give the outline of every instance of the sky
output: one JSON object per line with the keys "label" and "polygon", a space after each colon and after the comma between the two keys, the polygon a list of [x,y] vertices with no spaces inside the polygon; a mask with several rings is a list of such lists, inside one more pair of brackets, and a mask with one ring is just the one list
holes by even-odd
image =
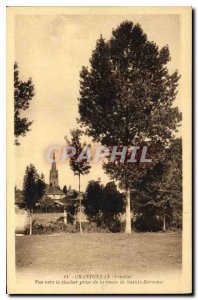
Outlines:
{"label": "sky", "polygon": [[[51,167],[50,162],[46,160],[46,152],[52,145],[58,145],[62,150],[65,144],[64,136],[69,135],[70,129],[77,127],[76,118],[78,117],[79,73],[83,66],[89,66],[89,60],[94,49],[98,38],[102,34],[105,39],[109,39],[111,35],[112,29],[117,27],[122,21],[127,20],[140,24],[143,30],[147,35],[149,40],[156,42],[160,48],[168,44],[171,56],[171,60],[168,65],[170,72],[181,69],[180,52],[180,20],[178,15],[54,15],[15,15],[15,61],[17,61],[19,66],[20,78],[26,80],[31,77],[35,87],[36,94],[31,102],[30,107],[25,113],[29,120],[34,120],[30,130],[25,137],[20,138],[21,145],[15,147],[16,163],[16,184],[18,188],[22,187],[23,179],[26,166],[33,162],[39,173],[44,172],[46,183],[49,183],[49,171]],[[57,166],[59,173],[59,184],[61,188],[65,185],[78,189],[78,179],[70,170],[68,162],[57,162]],[[93,163],[90,173],[82,177],[81,182],[82,190],[85,190],[89,180],[97,180],[99,177],[104,184],[110,180],[103,170],[101,164]],[[180,92],[174,104],[180,106]],[[61,152],[56,154],[58,159]]]}

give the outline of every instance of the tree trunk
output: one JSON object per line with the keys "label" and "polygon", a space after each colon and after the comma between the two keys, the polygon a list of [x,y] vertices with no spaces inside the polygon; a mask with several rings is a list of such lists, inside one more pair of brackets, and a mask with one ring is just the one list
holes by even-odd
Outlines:
{"label": "tree trunk", "polygon": [[166,229],[166,215],[164,213],[163,218],[163,230],[165,233]]}
{"label": "tree trunk", "polygon": [[73,219],[72,224],[75,225],[76,225],[76,223],[77,221],[75,216],[73,216]]}
{"label": "tree trunk", "polygon": [[67,222],[67,213],[65,207],[64,209],[64,223],[66,226]]}
{"label": "tree trunk", "polygon": [[30,208],[29,217],[29,224],[30,228],[29,235],[32,235],[32,211]]}
{"label": "tree trunk", "polygon": [[64,223],[66,226],[67,222],[67,216],[66,205],[67,199],[67,195],[65,195],[64,202],[64,211],[63,215],[64,219]]}
{"label": "tree trunk", "polygon": [[131,214],[130,199],[130,190],[128,187],[126,190],[126,222],[125,233],[131,233]]}
{"label": "tree trunk", "polygon": [[79,203],[79,218],[80,232],[81,236],[82,235],[82,231],[81,216],[82,213],[81,202],[80,187],[80,173],[79,175],[79,198],[80,196]]}

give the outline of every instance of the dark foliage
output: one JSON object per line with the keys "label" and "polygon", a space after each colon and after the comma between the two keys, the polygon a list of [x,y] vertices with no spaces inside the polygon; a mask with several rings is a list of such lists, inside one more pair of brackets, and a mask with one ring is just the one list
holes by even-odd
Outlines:
{"label": "dark foliage", "polygon": [[171,229],[178,229],[182,228],[182,142],[181,137],[177,139],[173,139],[161,157],[161,162],[156,163],[153,167],[147,169],[145,174],[135,183],[131,198],[133,199],[132,205],[135,218],[134,227],[140,231],[146,231],[144,230],[153,231]]}
{"label": "dark foliage", "polygon": [[20,145],[18,138],[21,136],[25,136],[28,131],[30,131],[30,127],[32,123],[32,121],[28,121],[27,117],[22,116],[22,112],[28,109],[30,105],[30,101],[31,101],[35,94],[34,90],[34,86],[31,79],[29,79],[25,82],[20,80],[19,75],[18,65],[15,61],[14,68],[14,125],[15,143],[16,145]]}
{"label": "dark foliage", "polygon": [[100,181],[90,181],[88,184],[83,200],[83,204],[85,208],[85,214],[87,215],[90,222],[95,222],[99,227],[104,228],[109,228],[110,231],[115,232],[119,232],[121,229],[121,221],[119,217],[124,210],[124,195],[118,191],[116,186],[114,182],[107,183],[105,187],[101,185]]}
{"label": "dark foliage", "polygon": [[30,165],[26,167],[26,168],[23,185],[23,199],[26,204],[26,207],[30,210],[32,210],[35,206],[35,205],[44,195],[46,186],[45,183],[43,174],[39,175],[34,165],[30,164]]}

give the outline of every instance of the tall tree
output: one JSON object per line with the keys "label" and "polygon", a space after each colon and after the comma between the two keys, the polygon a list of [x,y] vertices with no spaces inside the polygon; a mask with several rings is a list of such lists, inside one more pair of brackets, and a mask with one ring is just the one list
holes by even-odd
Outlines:
{"label": "tall tree", "polygon": [[81,138],[83,133],[80,129],[74,129],[70,131],[71,136],[71,140],[68,139],[67,136],[65,138],[67,145],[74,147],[76,149],[76,153],[70,160],[70,167],[71,169],[74,173],[74,175],[78,176],[79,184],[79,190],[78,188],[79,194],[79,217],[80,232],[82,235],[82,226],[81,222],[82,212],[82,206],[81,201],[82,203],[81,195],[81,191],[80,180],[82,175],[87,175],[90,171],[91,166],[89,164],[89,160],[84,158],[80,159],[80,153],[82,153],[83,148],[87,147],[86,143],[82,144],[81,142]]}
{"label": "tall tree", "polygon": [[182,142],[180,137],[172,140],[169,146],[165,150],[164,154],[161,155],[161,161],[155,164],[154,167],[147,169],[145,174],[136,182],[135,189],[132,194],[134,199],[133,203],[133,207],[136,217],[136,221],[135,228],[141,230],[162,230],[166,231],[167,227],[174,227],[181,228],[182,210]]}
{"label": "tall tree", "polygon": [[30,224],[30,235],[32,235],[32,219],[33,207],[34,209],[36,203],[42,198],[45,192],[46,185],[44,180],[44,176],[43,174],[39,175],[34,165],[30,163],[30,165],[26,167],[26,168],[23,185],[23,198],[26,205],[29,210]]}
{"label": "tall tree", "polygon": [[[164,146],[167,145],[182,118],[177,107],[172,106],[177,94],[177,88],[179,77],[177,70],[173,74],[169,74],[167,64],[170,60],[170,55],[168,46],[159,49],[156,43],[148,41],[147,36],[143,31],[139,24],[136,25],[129,21],[124,21],[117,28],[112,30],[112,37],[106,42],[101,35],[97,42],[90,61],[90,68],[83,67],[80,76],[79,121],[81,125],[86,127],[86,133],[94,139],[92,140],[106,146],[117,145],[123,145],[129,148],[133,145],[134,138],[138,138],[140,142],[148,141],[154,150],[155,156],[153,163],[159,161],[160,153],[155,151],[155,144],[160,143]],[[139,174],[145,169],[140,166],[137,168],[134,163],[120,164],[110,164],[108,163],[104,165],[106,171],[112,179],[118,180],[125,190],[126,194],[126,232],[131,232],[131,222],[130,191],[133,187],[134,182],[137,178],[136,173]],[[133,167],[135,170],[132,177]]]}
{"label": "tall tree", "polygon": [[15,145],[20,145],[18,138],[21,136],[25,136],[28,131],[30,131],[30,127],[32,123],[32,121],[27,121],[29,120],[25,117],[21,115],[21,112],[26,110],[28,109],[30,105],[30,101],[31,101],[35,94],[34,90],[34,86],[31,78],[26,81],[21,81],[19,77],[19,72],[18,65],[15,61],[14,68],[14,127],[15,141]]}
{"label": "tall tree", "polygon": [[[182,171],[182,138],[176,138],[171,141],[170,146],[166,150],[166,161],[164,162],[167,166],[167,170],[164,175],[164,179],[163,180],[164,184],[163,188],[164,192],[164,199],[169,205],[171,210],[171,214],[168,220],[170,222],[169,226],[173,228],[182,228],[182,203],[183,198],[182,193],[183,193],[182,186],[182,176],[183,178]],[[164,228],[166,230],[166,223]],[[166,217],[164,220],[166,221]]]}

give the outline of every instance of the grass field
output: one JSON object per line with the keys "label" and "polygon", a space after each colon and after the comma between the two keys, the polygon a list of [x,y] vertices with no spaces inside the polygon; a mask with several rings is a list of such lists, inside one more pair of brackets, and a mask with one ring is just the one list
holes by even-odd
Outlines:
{"label": "grass field", "polygon": [[80,235],[76,234],[60,233],[62,234],[50,235],[16,236],[16,261],[17,271],[24,271],[39,272],[37,271],[56,272],[86,272],[97,271],[112,272],[122,270],[122,272],[143,272],[162,271],[177,270],[181,269],[182,258],[181,249],[181,233],[132,233],[132,235],[120,233],[115,234],[107,233],[93,233]]}

